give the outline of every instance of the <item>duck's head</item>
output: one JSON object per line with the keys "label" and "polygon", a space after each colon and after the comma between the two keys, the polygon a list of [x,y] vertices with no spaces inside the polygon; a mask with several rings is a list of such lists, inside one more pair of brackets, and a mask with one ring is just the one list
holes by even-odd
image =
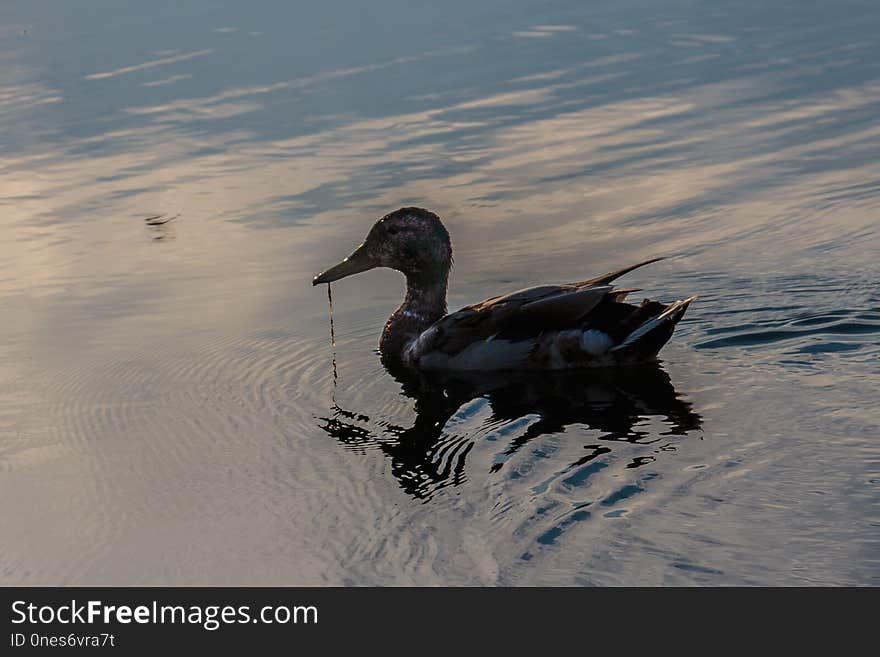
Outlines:
{"label": "duck's head", "polygon": [[452,263],[452,252],[449,234],[436,214],[418,207],[406,207],[387,214],[376,222],[361,245],[350,255],[341,262],[313,278],[313,285],[333,282],[345,277],[378,267],[388,267],[402,272],[411,280],[441,278],[445,280]]}

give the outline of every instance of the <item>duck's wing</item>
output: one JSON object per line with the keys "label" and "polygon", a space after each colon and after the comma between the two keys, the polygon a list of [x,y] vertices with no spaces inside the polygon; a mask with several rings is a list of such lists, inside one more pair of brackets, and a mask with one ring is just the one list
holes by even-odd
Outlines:
{"label": "duck's wing", "polygon": [[[484,339],[500,333],[536,334],[548,330],[561,330],[580,326],[588,314],[607,297],[612,301],[623,301],[627,294],[638,288],[614,289],[611,283],[618,278],[640,267],[659,261],[662,257],[648,260],[580,282],[561,285],[546,285],[528,288],[501,296],[491,298],[464,308],[441,319],[445,330],[454,334],[458,332],[465,343],[469,337],[473,339]],[[456,346],[456,341],[452,341],[450,346]]]}
{"label": "duck's wing", "polygon": [[432,354],[454,357],[476,343],[495,340],[522,346],[546,333],[584,327],[590,324],[594,315],[605,315],[601,310],[611,304],[620,304],[628,293],[636,289],[615,289],[609,282],[636,268],[659,259],[654,259],[581,282],[562,285],[542,285],[487,299],[444,316],[421,335],[412,346],[413,356]]}
{"label": "duck's wing", "polygon": [[521,340],[538,335],[545,331],[566,329],[578,326],[597,305],[610,294],[615,294],[611,285],[579,287],[567,286],[542,286],[518,291],[508,295],[494,298],[463,308],[440,319],[419,338],[418,352],[429,351],[454,356],[476,342],[494,339]]}

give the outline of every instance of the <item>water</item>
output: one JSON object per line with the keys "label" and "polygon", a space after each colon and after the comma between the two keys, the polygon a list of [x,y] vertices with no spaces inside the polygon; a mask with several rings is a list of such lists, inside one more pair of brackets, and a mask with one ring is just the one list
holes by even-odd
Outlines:
{"label": "water", "polygon": [[[877,255],[880,212],[880,7],[874,2],[468,2],[289,2],[7,0],[0,8],[0,497],[0,583],[16,584],[880,584],[878,540],[880,328]],[[699,294],[656,367],[634,377],[573,376],[452,382],[446,396],[419,392],[383,370],[375,350],[382,323],[403,295],[400,275],[381,269],[334,285],[335,354],[329,343],[327,303],[310,278],[351,251],[378,215],[410,203],[437,210],[451,231],[455,252],[450,308],[532,284],[581,279],[657,255],[674,256],[623,279],[664,301]]]}

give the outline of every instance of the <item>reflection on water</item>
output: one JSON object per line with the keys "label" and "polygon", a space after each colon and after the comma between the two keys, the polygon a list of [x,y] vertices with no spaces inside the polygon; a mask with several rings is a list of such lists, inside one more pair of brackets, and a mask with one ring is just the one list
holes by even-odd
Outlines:
{"label": "reflection on water", "polygon": [[[701,428],[701,417],[676,393],[667,374],[658,366],[646,366],[621,370],[527,375],[510,372],[489,374],[461,373],[441,377],[397,372],[405,395],[415,399],[415,421],[408,427],[384,423],[376,435],[370,428],[370,415],[333,406],[333,416],[320,418],[322,429],[346,446],[357,450],[377,446],[390,460],[391,472],[405,492],[418,499],[429,500],[437,490],[463,482],[467,455],[476,439],[500,442],[490,473],[498,473],[508,459],[542,435],[562,433],[571,424],[596,432],[599,443],[621,441],[652,447],[625,466],[634,469],[655,461],[659,453],[670,448],[670,440]],[[610,445],[592,444],[583,446],[587,453],[573,462],[558,465],[558,476],[565,479],[585,478],[598,464],[582,467],[611,450]],[[477,410],[474,400],[485,400],[490,408],[488,416],[469,432],[460,430],[461,421]],[[649,420],[656,416],[663,425],[663,431],[651,430]],[[449,432],[445,429],[453,416],[459,421]]]}
{"label": "reflection on water", "polygon": [[[87,5],[49,0],[0,3],[0,492],[0,582],[10,584],[878,584],[878,443],[880,132],[879,4],[859,1],[625,0],[374,2],[95,0]],[[670,258],[624,281],[661,301],[700,294],[664,351],[662,368],[611,377],[400,382],[384,371],[374,350],[380,328],[401,297],[400,277],[382,270],[334,287],[335,350],[327,344],[327,305],[310,283],[313,272],[342,258],[378,216],[403,204],[434,208],[450,230],[457,257],[449,288],[451,308],[535,284],[580,279],[661,254]]]}

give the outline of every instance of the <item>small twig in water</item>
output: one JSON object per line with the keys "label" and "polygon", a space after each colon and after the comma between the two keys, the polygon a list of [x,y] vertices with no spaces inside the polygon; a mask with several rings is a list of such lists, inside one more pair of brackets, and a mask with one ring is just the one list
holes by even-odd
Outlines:
{"label": "small twig in water", "polygon": [[175,215],[165,215],[161,214],[157,215],[153,215],[145,218],[146,225],[151,226],[158,226],[163,225],[167,223],[180,217],[179,213]]}

